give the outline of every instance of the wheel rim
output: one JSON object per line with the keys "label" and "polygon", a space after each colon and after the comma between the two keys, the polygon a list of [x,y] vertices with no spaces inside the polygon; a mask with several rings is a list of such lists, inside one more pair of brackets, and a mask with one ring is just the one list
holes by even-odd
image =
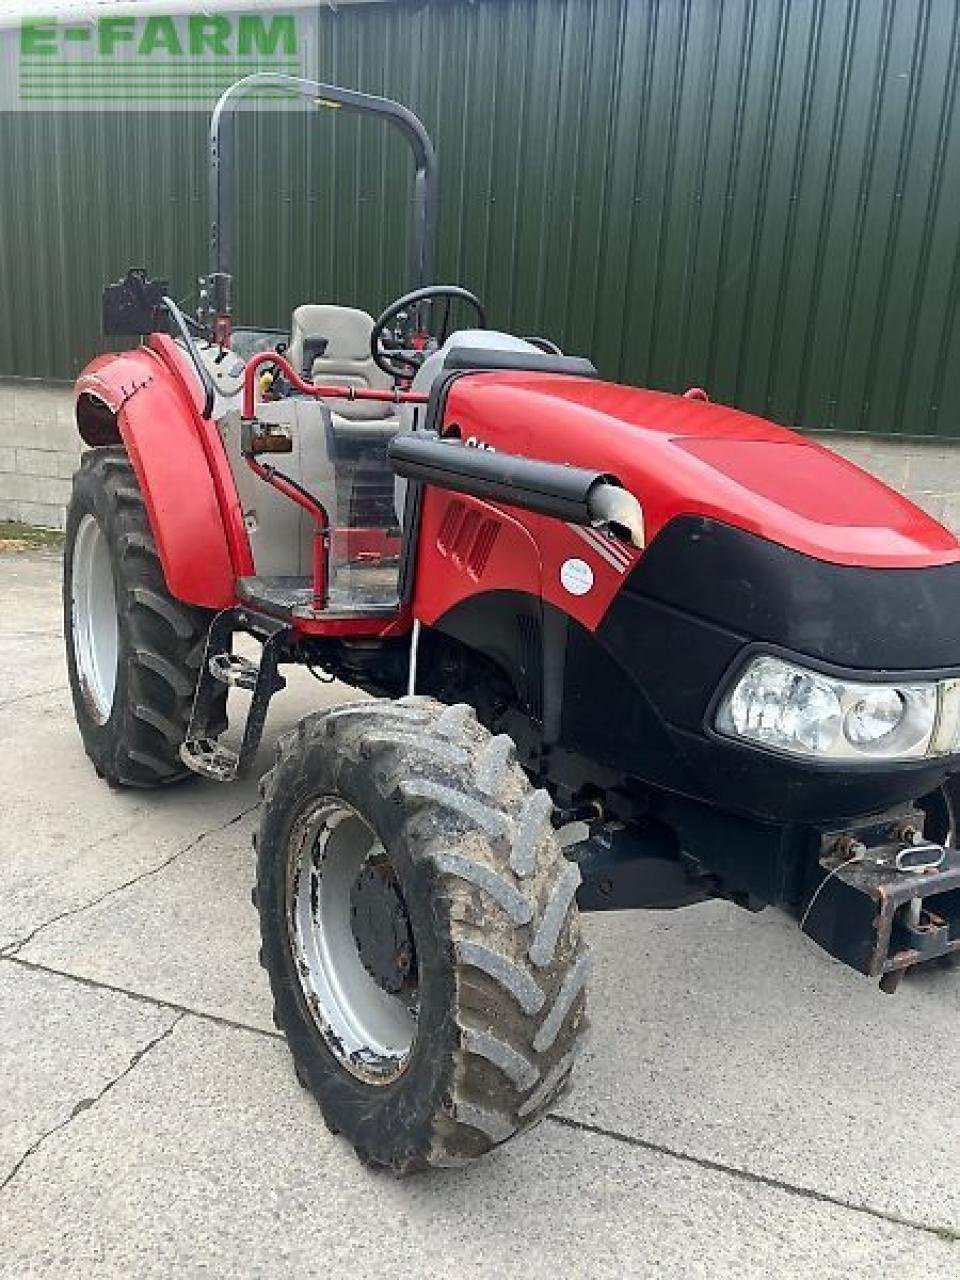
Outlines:
{"label": "wheel rim", "polygon": [[80,521],[74,545],[72,563],[72,621],[74,654],[82,695],[92,717],[99,724],[105,724],[112,711],[116,687],[118,655],[118,626],[114,578],[107,541],[96,518],[88,513]]}
{"label": "wheel rim", "polygon": [[352,909],[359,880],[369,876],[369,868],[388,866],[383,846],[367,823],[345,802],[330,798],[317,801],[298,823],[294,833],[295,854],[290,863],[287,900],[288,926],[297,975],[309,1010],[331,1053],[349,1073],[368,1083],[387,1085],[406,1070],[416,1036],[419,995],[415,969],[399,995],[390,994],[365,965],[354,927]]}

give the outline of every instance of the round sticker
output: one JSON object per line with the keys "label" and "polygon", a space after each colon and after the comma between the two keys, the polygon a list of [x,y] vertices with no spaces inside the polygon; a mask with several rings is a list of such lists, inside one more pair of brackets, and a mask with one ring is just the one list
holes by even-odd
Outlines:
{"label": "round sticker", "polygon": [[592,588],[594,584],[594,577],[593,570],[584,560],[577,558],[565,560],[560,569],[560,581],[565,590],[576,596],[586,595]]}

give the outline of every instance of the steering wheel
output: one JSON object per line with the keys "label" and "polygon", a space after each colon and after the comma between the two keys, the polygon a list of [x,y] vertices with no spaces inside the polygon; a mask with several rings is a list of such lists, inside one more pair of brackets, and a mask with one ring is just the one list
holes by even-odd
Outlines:
{"label": "steering wheel", "polygon": [[[451,305],[456,300],[464,301],[476,311],[479,328],[486,328],[485,312],[480,300],[471,292],[456,285],[433,285],[414,290],[396,299],[377,319],[371,332],[370,342],[371,356],[378,367],[394,379],[407,380],[414,375],[430,351],[442,346],[448,335]],[[438,333],[430,335],[433,346],[415,347],[408,345],[417,331],[420,307],[425,303],[431,303],[440,299],[446,300]]]}

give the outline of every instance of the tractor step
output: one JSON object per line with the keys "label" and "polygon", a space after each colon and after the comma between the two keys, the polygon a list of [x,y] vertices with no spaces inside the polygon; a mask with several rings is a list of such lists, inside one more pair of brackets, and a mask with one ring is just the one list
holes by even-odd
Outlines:
{"label": "tractor step", "polygon": [[[259,618],[256,634],[269,633],[263,641],[260,664],[231,652],[238,611],[224,611],[214,622],[208,636],[206,650],[198,679],[193,712],[185,740],[180,749],[180,758],[189,769],[201,776],[217,782],[228,782],[245,775],[252,764],[260,744],[270,701],[274,693],[285,687],[286,681],[279,673],[278,664],[287,651],[290,629],[274,620]],[[226,747],[210,731],[210,709],[215,703],[213,695],[223,684],[251,693],[242,740],[239,751]]]}
{"label": "tractor step", "polygon": [[312,579],[305,577],[258,576],[241,578],[238,583],[238,595],[243,601],[277,615],[291,617],[312,609],[314,600]]}
{"label": "tractor step", "polygon": [[209,669],[212,676],[226,686],[244,689],[251,692],[255,691],[259,675],[259,665],[241,656],[230,653],[218,653],[209,658]]}
{"label": "tractor step", "polygon": [[220,745],[215,739],[204,738],[184,741],[180,749],[180,757],[183,763],[196,774],[217,782],[228,782],[235,779],[239,770],[240,757],[238,753]]}

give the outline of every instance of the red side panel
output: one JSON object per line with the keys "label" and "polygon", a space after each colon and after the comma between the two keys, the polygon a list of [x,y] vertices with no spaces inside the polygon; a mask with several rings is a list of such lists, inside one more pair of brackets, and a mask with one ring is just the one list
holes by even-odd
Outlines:
{"label": "red side panel", "polygon": [[414,615],[429,625],[466,598],[482,592],[510,590],[540,595],[541,566],[537,543],[520,516],[486,502],[428,487],[424,493],[413,605]]}
{"label": "red side panel", "polygon": [[[138,479],[170,592],[182,601],[218,610],[235,603],[235,573],[218,486],[225,487],[224,473],[215,477],[195,407],[182,382],[159,353],[143,346],[131,352],[98,358],[82,373],[76,385],[76,396],[87,394],[102,401],[117,417],[120,432]],[[231,500],[240,511],[234,487]],[[216,443],[222,457],[222,445],[217,437]]]}
{"label": "red side panel", "polygon": [[201,415],[204,397],[195,373],[184,350],[165,335],[155,334],[150,337],[150,346],[158,352],[174,375],[193,408],[194,424],[208,462],[216,493],[235,576],[252,575],[255,571],[253,558],[239,497],[220,434],[214,421],[204,420]]}
{"label": "red side panel", "polygon": [[[598,530],[587,529],[542,516],[539,520],[538,538],[542,564],[542,595],[544,600],[573,617],[588,629],[595,630],[641,554],[636,550]],[[569,574],[574,565],[579,569],[579,575]],[[582,590],[583,594],[573,594],[571,587]],[[584,578],[583,564],[588,569]]]}

